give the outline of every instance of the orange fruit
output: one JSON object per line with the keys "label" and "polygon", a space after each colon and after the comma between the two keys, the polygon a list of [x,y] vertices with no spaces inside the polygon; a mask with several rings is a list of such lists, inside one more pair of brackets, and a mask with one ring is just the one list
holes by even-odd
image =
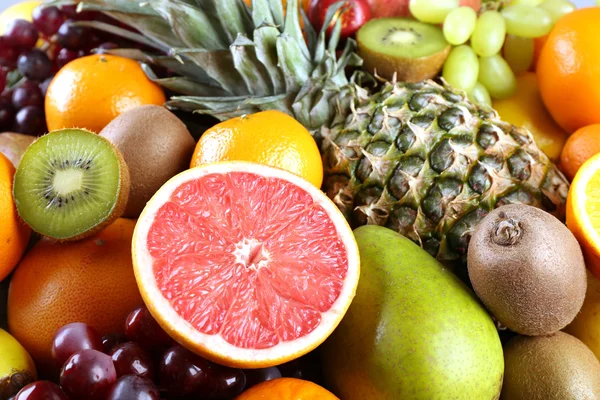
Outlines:
{"label": "orange fruit", "polygon": [[537,74],[542,97],[550,113],[559,125],[570,133],[584,126],[600,123],[600,40],[600,7],[579,9],[560,18],[550,33],[540,55],[537,66]]}
{"label": "orange fruit", "polygon": [[17,267],[10,283],[8,299],[8,321],[10,332],[29,352],[39,367],[46,370],[53,367],[51,356],[51,344],[54,334],[60,327],[73,322],[85,322],[96,328],[101,335],[109,333],[123,333],[126,317],[134,309],[143,303],[134,276],[131,259],[131,241],[135,225],[135,220],[119,219],[95,236],[77,242],[63,243],[43,239],[30,250]]}
{"label": "orange fruit", "polygon": [[313,350],[331,334],[347,310],[355,294],[359,273],[358,248],[352,231],[342,213],[324,193],[309,182],[285,170],[249,162],[223,162],[208,164],[185,171],[167,182],[148,203],[138,220],[132,246],[134,270],[140,291],[150,312],[165,331],[178,342],[193,352],[217,363],[236,368],[260,368],[278,365],[297,358]]}
{"label": "orange fruit", "polygon": [[577,172],[569,190],[566,207],[566,222],[567,226],[575,236],[579,242],[585,258],[587,268],[598,278],[600,278],[600,211],[600,166],[600,154],[596,154],[585,162]]}
{"label": "orange fruit", "polygon": [[600,124],[593,124],[579,129],[569,137],[564,146],[560,158],[560,168],[570,181],[572,180],[583,163],[596,154],[600,152]]}
{"label": "orange fruit", "polygon": [[237,400],[326,400],[338,400],[340,399],[324,388],[312,382],[294,378],[279,378],[272,380],[263,382],[252,387],[234,399]]}
{"label": "orange fruit", "polygon": [[321,157],[317,144],[305,127],[289,115],[279,111],[265,111],[254,114],[239,117],[225,121],[216,125],[204,133],[197,144],[190,163],[191,168],[204,164],[223,161],[249,161],[284,169],[301,176],[320,188],[323,180],[323,169]]}
{"label": "orange fruit", "polygon": [[502,119],[514,125],[526,128],[533,134],[536,143],[545,154],[553,160],[558,160],[562,149],[568,135],[562,128],[555,123],[546,108],[541,98],[537,82],[536,74],[531,72],[523,72],[517,79],[517,90],[515,94],[508,98],[500,100],[494,100],[492,106],[499,114]]}
{"label": "orange fruit", "polygon": [[0,153],[0,255],[0,281],[7,277],[17,264],[21,258],[28,244],[31,232],[31,229],[19,218],[13,198],[12,191],[15,169],[12,163],[7,157]]}
{"label": "orange fruit", "polygon": [[161,88],[147,78],[139,64],[135,61],[123,57],[101,54],[96,54],[77,59],[64,66],[56,75],[48,88],[45,100],[45,110],[48,130],[52,131],[67,128],[83,128],[98,133],[111,121],[122,113],[138,106],[149,104],[161,105],[166,101],[165,96]]}

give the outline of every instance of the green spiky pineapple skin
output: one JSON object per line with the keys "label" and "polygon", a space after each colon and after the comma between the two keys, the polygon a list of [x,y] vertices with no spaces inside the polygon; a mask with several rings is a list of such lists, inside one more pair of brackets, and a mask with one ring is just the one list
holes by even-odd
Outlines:
{"label": "green spiky pineapple skin", "polygon": [[[493,110],[476,106],[461,93],[444,84],[430,81],[413,84],[383,83],[371,88],[374,79],[366,74],[355,74],[349,79],[346,69],[359,67],[363,61],[355,54],[356,42],[349,38],[340,57],[336,54],[341,26],[339,19],[328,41],[324,30],[315,32],[306,18],[303,30],[299,25],[298,0],[288,0],[285,18],[280,0],[253,0],[252,10],[241,0],[82,0],[80,6],[84,9],[104,12],[137,28],[144,37],[122,29],[123,37],[155,47],[160,54],[148,54],[139,50],[123,49],[108,52],[168,68],[178,73],[178,77],[159,79],[150,72],[150,79],[179,94],[167,101],[167,107],[211,115],[221,120],[275,108],[293,116],[310,130],[321,147],[324,167],[324,190],[342,211],[353,227],[368,224],[387,226],[410,238],[441,260],[461,260],[465,255],[471,234],[478,222],[492,209],[508,203],[521,203],[537,206],[562,218],[568,190],[567,180],[537,146],[529,132],[501,121]],[[501,8],[505,0],[484,1],[482,10]],[[323,27],[328,27],[342,3],[329,10]],[[93,28],[106,29],[94,22],[79,22]]]}
{"label": "green spiky pineapple skin", "polygon": [[543,208],[561,217],[569,183],[536,144],[529,132],[501,121],[495,111],[475,106],[464,94],[445,85],[429,81],[416,84],[388,83],[372,97],[358,98],[349,115],[320,130],[325,179],[323,189],[342,211],[353,227],[368,224],[384,225],[397,231],[415,241],[440,260],[461,259],[466,253],[470,236],[476,225],[489,211],[504,204],[521,203]]}

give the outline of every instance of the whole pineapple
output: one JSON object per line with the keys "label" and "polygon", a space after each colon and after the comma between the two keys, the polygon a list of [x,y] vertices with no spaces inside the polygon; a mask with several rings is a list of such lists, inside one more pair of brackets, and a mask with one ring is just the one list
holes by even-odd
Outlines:
{"label": "whole pineapple", "polygon": [[[323,29],[318,35],[304,16],[304,29],[299,25],[298,0],[289,0],[284,14],[280,0],[254,0],[251,10],[242,0],[85,0],[80,5],[81,9],[99,10],[138,29],[140,35],[93,21],[82,24],[108,30],[153,47],[164,55],[154,55],[131,49],[118,49],[113,53],[171,69],[181,76],[158,80],[147,67],[149,76],[169,90],[179,93],[166,106],[210,115],[225,119],[269,109],[277,109],[291,114],[311,131],[321,147],[325,174],[323,189],[342,211],[354,227],[365,224],[376,224],[390,227],[410,238],[441,260],[455,260],[464,257],[473,228],[491,210],[503,204],[522,203],[541,207],[561,217],[569,183],[536,144],[528,131],[501,121],[494,110],[476,106],[462,93],[441,82],[427,81],[414,84],[378,82],[365,73],[356,73],[348,80],[346,68],[360,66],[362,61],[355,53],[356,42],[348,40],[341,55],[335,56],[342,24],[338,20],[328,43]],[[343,3],[338,3],[328,11],[327,21],[331,21]]]}

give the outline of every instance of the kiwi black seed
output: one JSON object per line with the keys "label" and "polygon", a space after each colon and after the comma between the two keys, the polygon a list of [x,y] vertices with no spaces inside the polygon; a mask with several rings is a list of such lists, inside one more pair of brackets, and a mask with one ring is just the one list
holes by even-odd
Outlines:
{"label": "kiwi black seed", "polygon": [[363,59],[365,69],[391,81],[396,76],[397,81],[416,82],[435,77],[440,71],[450,51],[451,45],[445,40],[442,30],[436,26],[404,18],[378,18],[367,22],[357,33],[359,54]]}
{"label": "kiwi black seed", "polygon": [[587,286],[587,279],[584,258],[578,242],[566,226],[552,215],[538,208],[521,204],[516,204],[499,207],[486,216],[477,226],[469,243],[467,260],[469,277],[474,291],[500,324],[517,333],[533,336],[551,334],[564,328],[573,320],[583,305]]}
{"label": "kiwi black seed", "polygon": [[600,363],[593,353],[586,345],[576,338],[563,332],[558,332],[552,335],[534,337],[518,336],[513,338],[504,347],[505,371],[501,400],[586,400],[600,399]]}
{"label": "kiwi black seed", "polygon": [[129,193],[129,174],[127,166],[119,151],[107,140],[91,132],[79,129],[66,129],[52,132],[36,140],[26,151],[15,174],[13,192],[17,209],[21,218],[37,232],[45,236],[62,241],[77,240],[95,233],[123,214]]}

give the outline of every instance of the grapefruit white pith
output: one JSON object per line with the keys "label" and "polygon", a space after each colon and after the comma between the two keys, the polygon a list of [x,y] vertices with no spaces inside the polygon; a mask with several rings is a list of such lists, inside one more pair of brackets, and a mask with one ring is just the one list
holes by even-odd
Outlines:
{"label": "grapefruit white pith", "polygon": [[336,327],[347,310],[354,296],[359,276],[359,255],[354,236],[343,215],[324,193],[307,181],[284,170],[248,162],[226,162],[202,166],[181,173],[166,183],[149,202],[137,222],[133,243],[133,264],[139,288],[150,311],[164,329],[182,345],[212,361],[237,368],[261,368],[280,364],[308,353],[324,341]]}

